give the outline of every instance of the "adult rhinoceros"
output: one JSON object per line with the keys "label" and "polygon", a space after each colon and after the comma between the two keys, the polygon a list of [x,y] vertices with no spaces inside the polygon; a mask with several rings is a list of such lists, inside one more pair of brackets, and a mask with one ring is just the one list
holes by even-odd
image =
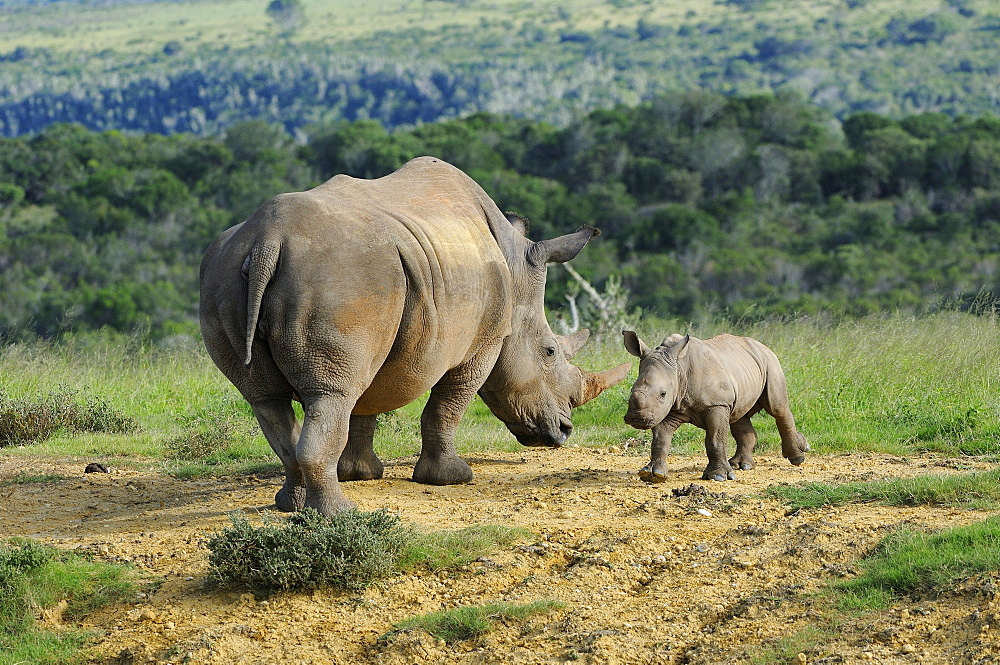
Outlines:
{"label": "adult rhinoceros", "polygon": [[[208,249],[201,265],[200,318],[204,341],[212,359],[249,402],[270,445],[283,462],[286,480],[274,499],[282,511],[312,507],[326,514],[352,507],[337,481],[380,478],[384,468],[372,449],[377,415],[402,406],[431,391],[421,418],[422,449],[412,475],[415,481],[443,486],[471,481],[472,468],[455,453],[454,436],[460,419],[476,393],[523,445],[562,446],[572,430],[570,411],[626,377],[629,364],[599,373],[585,372],[569,362],[588,334],[559,337],[550,330],[542,309],[547,263],[573,259],[598,231],[588,226],[562,237],[535,243],[526,238],[521,220],[507,218],[472,178],[439,159],[421,156],[381,179],[365,180],[339,175],[309,191],[279,195],[266,202],[246,221],[223,232]],[[292,411],[293,398],[304,404],[301,427]]]}

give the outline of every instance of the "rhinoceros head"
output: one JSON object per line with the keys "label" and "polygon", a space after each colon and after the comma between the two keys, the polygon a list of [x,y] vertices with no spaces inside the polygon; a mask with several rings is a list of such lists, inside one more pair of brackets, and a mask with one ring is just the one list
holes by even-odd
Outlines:
{"label": "rhinoceros head", "polygon": [[690,339],[689,335],[674,334],[668,337],[656,348],[652,349],[643,342],[634,331],[627,330],[623,332],[625,349],[631,354],[641,359],[637,378],[632,387],[627,412],[624,419],[627,424],[638,429],[650,429],[664,419],[673,407],[677,398],[679,383],[679,362],[684,355]]}
{"label": "rhinoceros head", "polygon": [[565,262],[575,257],[598,231],[584,226],[574,234],[534,243],[517,233],[517,252],[507,252],[514,280],[514,302],[511,333],[505,340],[494,368],[479,393],[491,412],[502,421],[521,444],[528,446],[561,446],[572,432],[571,409],[594,398],[607,388],[626,378],[630,363],[602,372],[588,372],[569,362],[589,337],[589,331],[583,330],[568,336],[555,335],[547,323],[543,303],[547,264]]}

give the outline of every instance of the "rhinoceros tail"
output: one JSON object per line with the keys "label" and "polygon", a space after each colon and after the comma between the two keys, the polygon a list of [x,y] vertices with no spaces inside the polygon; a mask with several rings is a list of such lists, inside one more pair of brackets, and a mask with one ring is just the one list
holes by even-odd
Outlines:
{"label": "rhinoceros tail", "polygon": [[267,285],[273,276],[277,265],[280,249],[280,245],[263,242],[255,244],[245,258],[242,267],[242,272],[247,282],[247,318],[245,356],[245,366],[249,368],[252,357],[252,347],[256,330],[258,324],[263,295]]}

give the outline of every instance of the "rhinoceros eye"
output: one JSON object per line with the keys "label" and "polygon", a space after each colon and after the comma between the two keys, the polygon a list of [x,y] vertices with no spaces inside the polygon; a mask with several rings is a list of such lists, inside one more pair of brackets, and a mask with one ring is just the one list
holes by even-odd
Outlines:
{"label": "rhinoceros eye", "polygon": [[661,390],[660,395],[661,398],[665,398],[667,394],[667,391],[665,390]]}
{"label": "rhinoceros eye", "polygon": [[556,351],[555,347],[549,346],[550,347],[546,347],[545,352],[547,356],[554,356]]}

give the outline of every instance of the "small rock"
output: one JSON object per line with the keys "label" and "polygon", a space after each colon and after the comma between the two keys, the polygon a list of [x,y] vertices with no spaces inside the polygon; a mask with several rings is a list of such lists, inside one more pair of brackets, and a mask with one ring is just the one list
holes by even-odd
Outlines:
{"label": "small rock", "polygon": [[712,517],[713,513],[706,509],[702,508],[698,508],[696,512],[701,515],[708,517]]}
{"label": "small rock", "polygon": [[110,473],[109,468],[105,465],[101,463],[93,462],[86,465],[84,472],[87,473]]}
{"label": "small rock", "polygon": [[907,644],[902,645],[901,650],[900,648],[901,653],[906,654],[911,654],[915,652],[916,648],[912,645],[907,643]]}

